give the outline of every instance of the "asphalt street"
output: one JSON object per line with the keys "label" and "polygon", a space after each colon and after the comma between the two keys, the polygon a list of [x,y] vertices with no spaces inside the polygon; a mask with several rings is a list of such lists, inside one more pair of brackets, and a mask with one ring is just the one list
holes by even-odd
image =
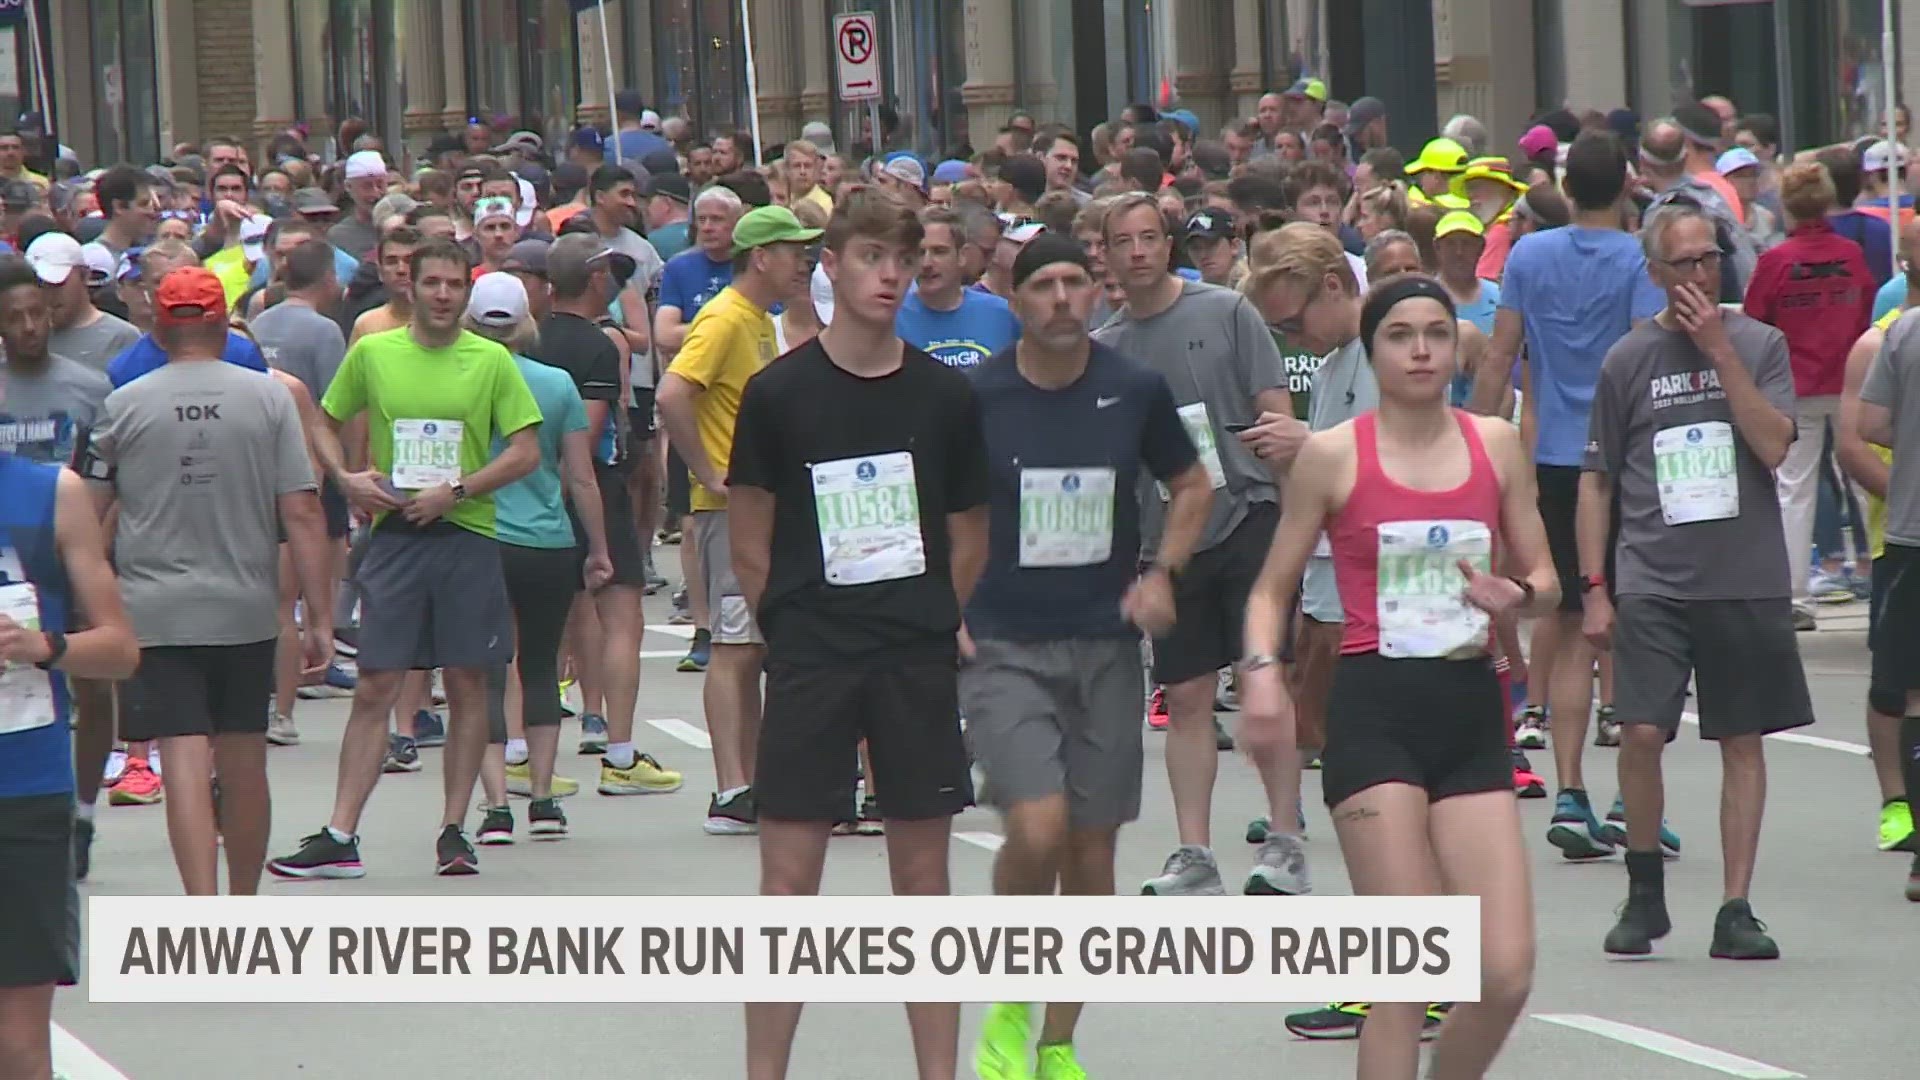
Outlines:
{"label": "asphalt street", "polygon": [[[1677,926],[1652,961],[1610,963],[1599,947],[1626,886],[1620,860],[1571,866],[1544,841],[1550,801],[1523,802],[1542,940],[1530,1009],[1491,1075],[1502,1078],[1897,1080],[1914,1076],[1912,1018],[1920,1012],[1920,908],[1901,897],[1908,857],[1874,850],[1877,799],[1864,746],[1865,604],[1826,609],[1820,631],[1799,637],[1820,717],[1815,726],[1769,744],[1770,799],[1753,905],[1784,951],[1779,962],[1741,965],[1707,958],[1712,918],[1720,900],[1717,755],[1686,734],[1667,754],[1669,817],[1685,841],[1684,858],[1668,867],[1669,904]],[[354,1080],[401,1075],[419,1080],[635,1075],[683,1080],[718,1080],[742,1075],[740,1008],[708,1005],[92,1005],[83,986],[60,993],[56,1006],[56,1070],[71,1080]],[[700,702],[701,676],[674,672],[687,630],[666,625],[666,594],[650,600],[637,744],[687,776],[677,794],[612,800],[592,793],[594,760],[571,755],[577,724],[564,728],[562,772],[582,781],[583,793],[569,800],[570,839],[534,846],[524,837],[512,848],[481,848],[481,877],[449,880],[432,875],[432,843],[440,805],[439,750],[426,751],[423,772],[383,778],[362,828],[368,877],[354,882],[266,884],[267,892],[362,894],[609,895],[751,893],[756,883],[754,839],[706,837],[700,827],[713,779]],[[1095,1079],[1246,1074],[1313,1080],[1352,1077],[1353,1044],[1298,1042],[1279,1023],[1297,1005],[1092,1006],[1078,1038],[1080,1059]],[[805,1080],[869,1080],[913,1075],[904,1019],[898,1006],[813,1006],[803,1020],[792,1075]],[[327,817],[346,700],[300,702],[301,746],[272,751],[274,852],[286,851]],[[161,808],[103,806],[88,894],[178,895]],[[1150,733],[1144,815],[1120,840],[1121,887],[1156,873],[1175,838],[1158,737]],[[1261,801],[1251,766],[1235,755],[1224,761],[1213,807],[1223,873],[1234,882],[1254,855],[1237,837]],[[826,892],[870,895],[887,891],[883,840],[849,835],[831,842]],[[976,809],[957,821],[951,863],[957,892],[987,892],[997,818]],[[1312,772],[1305,786],[1317,893],[1343,895],[1348,884]],[[1588,750],[1595,804],[1612,801],[1612,751]],[[970,1048],[979,1010],[969,1007],[963,1039]],[[1535,752],[1535,765],[1551,780],[1550,754]]]}

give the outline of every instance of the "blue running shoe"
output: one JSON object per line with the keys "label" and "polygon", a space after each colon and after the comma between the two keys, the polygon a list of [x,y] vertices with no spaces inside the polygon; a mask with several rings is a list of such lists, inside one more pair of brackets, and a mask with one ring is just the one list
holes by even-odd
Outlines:
{"label": "blue running shoe", "polygon": [[608,746],[608,730],[606,720],[602,716],[589,713],[581,717],[581,737],[578,747],[578,754],[596,756],[604,754]]}
{"label": "blue running shoe", "polygon": [[[1622,849],[1627,847],[1626,823],[1623,799],[1617,795],[1602,827],[1601,834],[1606,841]],[[1664,857],[1669,860],[1679,859],[1681,851],[1681,840],[1668,826],[1667,822],[1663,819],[1660,831],[1660,843]]]}
{"label": "blue running shoe", "polygon": [[420,748],[444,746],[446,742],[446,733],[445,722],[436,714],[429,710],[418,710],[412,720],[412,737],[415,745]]}
{"label": "blue running shoe", "polygon": [[1614,847],[1605,837],[1600,820],[1595,816],[1585,791],[1562,790],[1557,799],[1547,838],[1552,845],[1561,850],[1565,858],[1572,861],[1587,861],[1607,857],[1613,853]]}

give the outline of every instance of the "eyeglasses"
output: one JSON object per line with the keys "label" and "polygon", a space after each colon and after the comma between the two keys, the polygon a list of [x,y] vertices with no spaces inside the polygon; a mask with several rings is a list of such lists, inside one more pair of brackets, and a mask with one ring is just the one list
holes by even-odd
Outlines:
{"label": "eyeglasses", "polygon": [[1296,337],[1304,331],[1304,324],[1307,313],[1320,296],[1323,287],[1317,285],[1295,313],[1284,318],[1270,323],[1271,329],[1289,338]]}
{"label": "eyeglasses", "polygon": [[1663,264],[1680,274],[1689,275],[1703,271],[1718,271],[1722,260],[1722,253],[1715,249],[1689,258],[1674,260],[1660,260]]}

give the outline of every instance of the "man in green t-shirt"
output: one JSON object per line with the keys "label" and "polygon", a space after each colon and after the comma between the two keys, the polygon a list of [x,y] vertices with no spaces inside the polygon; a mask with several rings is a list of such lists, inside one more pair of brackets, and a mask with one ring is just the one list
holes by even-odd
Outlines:
{"label": "man in green t-shirt", "polygon": [[[473,273],[469,255],[449,241],[422,243],[411,255],[411,322],[405,327],[360,338],[348,352],[321,403],[328,425],[314,440],[322,464],[352,503],[376,521],[356,575],[363,611],[358,660],[360,676],[342,745],[341,778],[332,820],[293,854],[268,863],[276,876],[304,878],[357,878],[364,875],[355,835],[362,810],[381,773],[390,712],[407,671],[442,669],[449,706],[446,801],[435,857],[438,874],[477,873],[477,858],[463,826],[487,740],[485,672],[513,658],[512,618],[497,551],[493,492],[533,471],[541,459],[535,432],[543,417],[509,351],[460,327]],[[338,433],[349,421],[366,415],[370,469],[348,472]],[[490,452],[496,435],[507,441],[497,458]]]}

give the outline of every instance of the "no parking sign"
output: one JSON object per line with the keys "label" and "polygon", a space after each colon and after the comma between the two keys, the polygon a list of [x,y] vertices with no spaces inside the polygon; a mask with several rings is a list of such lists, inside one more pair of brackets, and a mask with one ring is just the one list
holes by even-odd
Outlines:
{"label": "no parking sign", "polygon": [[881,97],[877,26],[874,14],[870,12],[855,12],[836,16],[834,20],[834,36],[839,97],[842,102],[873,101]]}

